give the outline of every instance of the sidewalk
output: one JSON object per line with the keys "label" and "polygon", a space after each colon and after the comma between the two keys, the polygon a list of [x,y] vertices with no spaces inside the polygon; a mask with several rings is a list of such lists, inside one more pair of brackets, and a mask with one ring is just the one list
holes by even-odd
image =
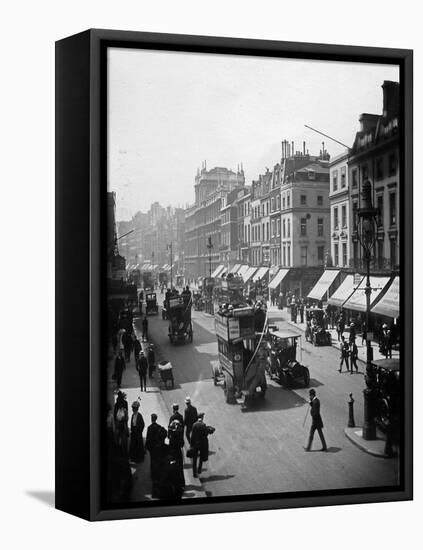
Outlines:
{"label": "sidewalk", "polygon": [[[158,423],[167,429],[168,420],[171,415],[161,394],[158,379],[158,373],[157,368],[152,379],[147,379],[147,392],[140,392],[138,373],[135,368],[135,361],[132,353],[131,358],[124,372],[122,380],[122,389],[126,394],[129,407],[129,420],[131,416],[131,405],[133,401],[140,400],[140,411],[145,421],[144,438],[145,442],[147,428],[151,422],[150,418],[152,413],[156,413],[158,417]],[[145,500],[155,500],[151,495],[150,460],[148,451],[146,452],[144,461],[138,464],[131,463],[131,468],[133,479],[133,484],[130,499],[133,503]],[[184,458],[185,491],[182,498],[205,498],[206,494],[199,478],[194,478],[192,472],[191,461]],[[111,403],[116,389],[116,384],[112,379],[114,367],[114,356],[111,350],[108,359],[108,396]],[[148,343],[141,342],[141,335],[134,323],[134,330],[141,343],[143,349],[146,354]],[[155,348],[156,358],[156,364],[161,360],[160,351]],[[187,444],[182,451],[185,458]]]}
{"label": "sidewalk", "polygon": [[[268,308],[269,314],[278,313],[283,320],[305,332],[306,327],[306,323],[295,323],[291,321],[290,314],[290,310],[286,308],[282,310],[278,309],[277,306],[271,306]],[[366,364],[366,345],[361,343],[361,335],[357,335],[356,342],[358,350],[358,360]],[[379,346],[376,342],[372,342],[373,356],[374,360],[385,359],[385,356],[379,352]],[[340,342],[338,342],[338,337],[336,329],[329,329],[332,339],[332,346],[340,350]],[[399,358],[400,354],[399,350],[392,350],[392,358]],[[348,339],[348,332],[344,332],[346,339]],[[298,314],[298,319],[301,319]]]}

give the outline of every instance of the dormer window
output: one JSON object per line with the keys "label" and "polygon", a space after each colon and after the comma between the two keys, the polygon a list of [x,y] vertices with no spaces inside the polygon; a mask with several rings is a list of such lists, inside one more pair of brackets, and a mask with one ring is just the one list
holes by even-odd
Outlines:
{"label": "dormer window", "polygon": [[315,172],[313,170],[309,170],[308,173],[308,179],[311,180],[315,180]]}

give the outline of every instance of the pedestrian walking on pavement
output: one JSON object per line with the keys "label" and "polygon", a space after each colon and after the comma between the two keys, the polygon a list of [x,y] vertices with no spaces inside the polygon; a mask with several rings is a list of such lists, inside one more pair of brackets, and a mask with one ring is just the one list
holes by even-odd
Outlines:
{"label": "pedestrian walking on pavement", "polygon": [[356,330],[355,323],[353,322],[351,322],[349,330],[349,339],[350,345],[356,338]]}
{"label": "pedestrian walking on pavement", "polygon": [[136,364],[139,358],[140,353],[142,350],[141,343],[140,343],[138,338],[135,336],[133,344],[134,356],[135,360],[135,364]]}
{"label": "pedestrian walking on pavement", "polygon": [[184,413],[184,423],[186,430],[186,437],[189,444],[190,442],[190,437],[193,425],[197,421],[198,417],[198,413],[196,408],[191,404],[191,400],[188,395],[185,400],[186,407]]}
{"label": "pedestrian walking on pavement", "polygon": [[148,341],[148,320],[145,314],[143,321],[142,322],[142,340],[143,342]]}
{"label": "pedestrian walking on pavement", "polygon": [[350,345],[350,373],[353,374],[353,369],[354,367],[357,374],[358,370],[357,362],[358,354],[358,349],[355,341],[354,339]]}
{"label": "pedestrian walking on pavement", "polygon": [[183,470],[184,464],[182,450],[184,446],[184,435],[183,424],[178,420],[173,420],[169,425],[168,431],[169,447],[169,453],[172,459],[176,461],[178,473],[179,481],[178,485],[183,488],[185,485],[185,480]]}
{"label": "pedestrian walking on pavement", "polygon": [[346,368],[348,372],[349,370],[349,346],[347,342],[345,340],[344,336],[341,336],[341,342],[340,349],[341,353],[340,358],[341,359],[340,363],[339,372],[342,372],[342,367],[345,361]]}
{"label": "pedestrian walking on pavement", "polygon": [[164,455],[166,452],[165,440],[167,435],[167,430],[157,423],[157,414],[153,413],[151,416],[151,424],[147,429],[146,442],[145,446],[150,455],[150,474],[152,482],[152,497],[159,497],[159,489],[161,474],[161,468],[163,461]]}
{"label": "pedestrian walking on pavement", "polygon": [[305,307],[304,304],[304,300],[302,300],[299,307],[300,319],[300,323],[303,324],[304,322],[304,311]]}
{"label": "pedestrian walking on pavement", "polygon": [[152,344],[150,344],[147,357],[148,361],[148,373],[150,380],[153,376],[153,375],[155,368],[155,355],[154,348]]}
{"label": "pedestrian walking on pavement", "polygon": [[148,366],[148,363],[143,351],[141,351],[140,356],[137,362],[136,367],[137,370],[139,375],[141,392],[143,391],[147,391],[146,388],[146,382]]}
{"label": "pedestrian walking on pavement", "polygon": [[341,313],[338,318],[336,328],[338,336],[338,340],[339,342],[342,337],[345,329],[345,321],[342,313]]}
{"label": "pedestrian walking on pavement", "polygon": [[127,363],[130,361],[130,357],[133,343],[131,334],[129,332],[125,331],[122,338],[124,347],[125,359]]}
{"label": "pedestrian walking on pavement", "polygon": [[316,393],[314,389],[309,389],[309,399],[310,411],[312,422],[310,430],[308,442],[306,448],[305,446],[305,451],[310,451],[311,449],[315,431],[317,430],[321,441],[322,445],[321,451],[327,451],[327,446],[322,429],[324,428],[322,418],[320,412],[320,400],[316,397]]}
{"label": "pedestrian walking on pavement", "polygon": [[124,370],[126,366],[125,364],[125,360],[123,356],[122,350],[119,350],[119,352],[115,360],[114,369],[114,379],[116,380],[117,388],[121,388],[122,379],[122,375]]}
{"label": "pedestrian walking on pavement", "polygon": [[192,428],[190,445],[192,457],[193,475],[196,478],[202,471],[203,463],[208,460],[209,447],[208,440],[208,436],[216,431],[212,426],[207,426],[204,422],[204,413],[200,412],[197,419]]}
{"label": "pedestrian walking on pavement", "polygon": [[172,406],[172,410],[173,410],[172,414],[169,420],[169,426],[175,420],[177,420],[183,427],[184,422],[182,414],[179,411],[179,405],[175,403]]}
{"label": "pedestrian walking on pavement", "polygon": [[140,462],[144,460],[144,451],[143,432],[145,425],[144,419],[139,411],[140,404],[139,401],[134,401],[132,404],[132,409],[133,413],[131,417],[130,426],[130,438],[129,455],[131,460],[136,463]]}

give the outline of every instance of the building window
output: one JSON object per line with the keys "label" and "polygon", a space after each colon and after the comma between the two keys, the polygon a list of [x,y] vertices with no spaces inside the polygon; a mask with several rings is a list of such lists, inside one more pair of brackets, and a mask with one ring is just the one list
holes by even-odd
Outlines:
{"label": "building window", "polygon": [[315,180],[315,172],[312,170],[308,170],[308,179],[311,180]]}
{"label": "building window", "polygon": [[397,158],[395,153],[393,153],[389,155],[389,175],[391,176],[396,174],[397,168]]}
{"label": "building window", "polygon": [[334,207],[334,229],[338,229],[339,227],[338,209],[338,207]]}
{"label": "building window", "polygon": [[291,234],[290,236],[291,230],[290,230],[291,228],[290,220],[288,217],[287,224],[287,237],[290,238]]}
{"label": "building window", "polygon": [[324,263],[324,246],[318,246],[317,249],[318,263],[319,265],[323,265]]}
{"label": "building window", "polygon": [[361,168],[362,178],[362,182],[363,182],[368,179],[368,167],[366,163],[364,166],[363,164]]}
{"label": "building window", "polygon": [[392,226],[396,225],[396,194],[391,192],[390,197],[390,217],[389,215],[390,222],[390,226]]}
{"label": "building window", "polygon": [[303,193],[300,197],[300,201],[301,205],[305,205],[307,204],[306,195],[303,195]]}
{"label": "building window", "polygon": [[275,200],[272,196],[271,203],[271,211],[273,212],[275,208]]}
{"label": "building window", "polygon": [[323,206],[323,196],[319,195],[317,197],[317,205],[319,206]]}
{"label": "building window", "polygon": [[285,267],[286,263],[286,247],[284,244],[283,249],[283,264]]}
{"label": "building window", "polygon": [[302,267],[307,265],[307,246],[301,246],[300,249],[300,257]]}
{"label": "building window", "polygon": [[377,223],[378,227],[383,227],[383,217],[384,211],[383,213],[384,207],[384,198],[382,194],[381,194],[377,196],[377,206],[378,210]]}
{"label": "building window", "polygon": [[305,218],[301,218],[300,231],[300,235],[302,236],[306,236],[307,234],[307,219]]}
{"label": "building window", "polygon": [[347,265],[347,243],[342,243],[342,257],[343,267],[346,267]]}
{"label": "building window", "polygon": [[352,183],[351,181],[352,188],[357,188],[358,184],[358,173],[357,169],[353,169],[352,172]]}
{"label": "building window", "polygon": [[354,201],[352,205],[353,214],[352,217],[353,229],[356,230],[357,230],[358,220],[358,202],[356,201]]}
{"label": "building window", "polygon": [[346,205],[342,205],[341,213],[342,223],[342,228],[346,228],[347,226],[347,213]]}
{"label": "building window", "polygon": [[323,218],[318,218],[317,221],[317,236],[319,237],[323,237],[324,232],[324,228],[323,224],[324,222]]}
{"label": "building window", "polygon": [[287,198],[287,208],[290,208],[290,193],[287,193],[286,200]]}
{"label": "building window", "polygon": [[379,180],[383,179],[384,176],[383,171],[383,157],[380,157],[376,159],[376,179]]}
{"label": "building window", "polygon": [[277,236],[280,236],[281,222],[280,218],[278,218],[277,221],[276,225],[277,229]]}
{"label": "building window", "polygon": [[334,246],[334,262],[336,267],[339,267],[339,246],[340,245],[336,244]]}
{"label": "building window", "polygon": [[266,226],[267,236],[267,240],[269,240],[269,222],[267,222]]}
{"label": "building window", "polygon": [[333,191],[337,191],[338,187],[338,171],[334,169],[332,177]]}
{"label": "building window", "polygon": [[278,195],[276,201],[276,210],[278,210],[279,212],[280,208],[280,195]]}
{"label": "building window", "polygon": [[291,257],[291,247],[289,243],[287,246],[287,266],[289,267],[291,263],[290,261]]}
{"label": "building window", "polygon": [[345,188],[346,186],[346,166],[342,167],[341,168],[341,188]]}
{"label": "building window", "polygon": [[283,219],[282,232],[282,237],[285,238],[286,236],[286,221],[287,220]]}
{"label": "building window", "polygon": [[285,209],[285,196],[283,196],[282,201],[282,208]]}

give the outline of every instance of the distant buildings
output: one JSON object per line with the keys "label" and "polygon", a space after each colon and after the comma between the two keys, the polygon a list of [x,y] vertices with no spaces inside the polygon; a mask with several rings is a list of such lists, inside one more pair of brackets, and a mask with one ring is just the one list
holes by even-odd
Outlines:
{"label": "distant buildings", "polygon": [[330,230],[331,238],[330,252],[332,265],[335,267],[344,268],[350,267],[350,242],[351,236],[350,229],[351,225],[350,214],[349,174],[348,169],[348,164],[349,152],[347,151],[332,160],[330,164],[330,187],[329,198],[330,202],[331,224]]}
{"label": "distant buildings", "polygon": [[[207,276],[216,268],[223,257],[229,262],[238,246],[236,231],[232,234],[232,229],[236,227],[235,212],[231,209],[223,213],[225,232],[223,241],[222,234],[222,210],[228,206],[228,197],[232,191],[244,187],[245,179],[242,167],[235,172],[223,167],[216,167],[208,171],[204,162],[201,171],[199,169],[195,179],[195,203],[185,210],[185,228],[184,253],[185,275],[189,278],[195,278],[201,276]],[[207,248],[210,237],[212,248]],[[234,195],[231,195],[230,200],[234,200]]]}

